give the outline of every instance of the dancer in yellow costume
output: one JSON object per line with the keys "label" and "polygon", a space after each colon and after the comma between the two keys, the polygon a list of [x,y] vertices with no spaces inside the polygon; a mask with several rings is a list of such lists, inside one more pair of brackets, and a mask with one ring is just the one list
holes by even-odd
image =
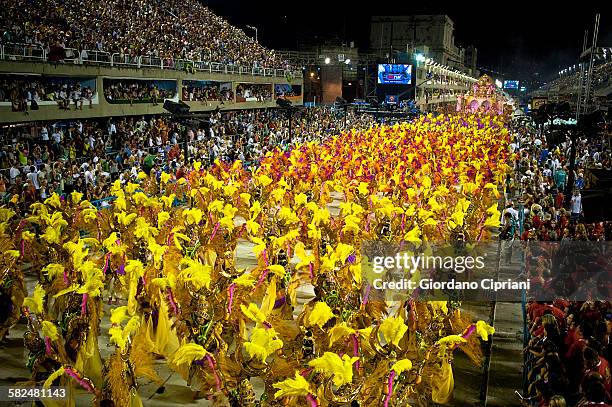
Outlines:
{"label": "dancer in yellow costume", "polygon": [[[275,398],[321,406],[355,400],[376,405],[426,397],[442,403],[451,397],[453,384],[450,354],[458,346],[477,360],[478,335],[465,335],[470,325],[454,306],[406,302],[398,310],[369,292],[361,267],[361,245],[365,240],[384,239],[391,243],[425,247],[431,241],[448,241],[459,231],[472,242],[489,239],[499,222],[498,189],[509,170],[508,133],[503,117],[487,115],[422,116],[414,122],[352,131],[323,141],[300,144],[288,152],[276,150],[267,154],[253,173],[244,169],[239,161],[230,165],[219,161],[206,170],[196,161],[184,179],[163,172],[159,180],[141,172],[138,183],[114,184],[115,201],[111,209],[98,211],[77,193],[63,199],[56,195],[31,207],[32,215],[23,221],[23,241],[31,250],[6,250],[16,260],[8,265],[15,274],[25,261],[38,269],[43,303],[34,294],[24,305],[37,320],[44,321],[51,354],[58,358],[40,372],[55,380],[69,380],[92,393],[95,399],[112,398],[118,406],[138,406],[137,376],[160,382],[151,359],[163,358],[204,396],[224,397],[245,405],[252,401],[250,377],[260,376],[265,382],[265,405],[274,405]],[[109,335],[117,349],[101,366],[98,346],[99,319],[110,318],[113,325]],[[237,244],[250,247],[256,266],[241,270],[235,263]],[[313,285],[315,295],[301,310],[297,304],[301,289]],[[122,304],[106,310],[101,306],[104,293]],[[10,236],[12,225],[3,228],[2,234]],[[70,343],[66,356],[59,349]],[[117,370],[128,372],[122,377],[114,375]]]}

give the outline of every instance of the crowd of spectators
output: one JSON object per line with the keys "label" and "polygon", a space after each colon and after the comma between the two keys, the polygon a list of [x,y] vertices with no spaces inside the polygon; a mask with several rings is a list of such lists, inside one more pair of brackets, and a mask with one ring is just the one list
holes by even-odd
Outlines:
{"label": "crowd of spectators", "polygon": [[[612,153],[607,132],[597,137],[579,137],[576,142],[576,159],[570,196],[566,196],[569,179],[571,139],[566,135],[559,144],[548,144],[545,135],[540,136],[523,128],[517,132],[510,147],[514,153],[518,154],[516,176],[509,180],[514,190],[519,190],[521,194],[519,198],[524,208],[524,222],[523,233],[520,237],[524,240],[530,238],[541,241],[557,241],[566,237],[573,238],[576,232],[594,228],[593,226],[581,225],[584,217],[581,192],[588,187],[584,172],[588,169],[601,169],[612,170]],[[517,206],[514,202],[510,202],[506,212],[514,217],[518,217]],[[504,221],[508,228],[512,225]],[[589,239],[598,237],[591,235]],[[515,234],[509,233],[509,237]]]}
{"label": "crowd of spectators", "polygon": [[275,89],[276,97],[291,97],[300,96],[301,94],[301,86],[299,85],[293,85],[277,84],[276,86],[275,84]]}
{"label": "crowd of spectators", "polygon": [[527,312],[532,339],[525,350],[531,357],[532,361],[528,374],[529,390],[539,406],[554,407],[576,406],[581,407],[610,406],[611,375],[608,360],[612,357],[609,326],[612,320],[612,303],[607,301],[573,302],[558,300],[551,303],[535,302],[530,304]]}
{"label": "crowd of spectators", "polygon": [[[585,223],[582,201],[582,192],[589,187],[584,174],[587,169],[598,168],[612,169],[611,154],[608,135],[578,139],[574,185],[567,189],[571,140],[567,137],[557,144],[548,143],[545,137],[526,125],[517,127],[510,149],[518,155],[515,175],[507,178],[510,195],[515,194],[516,202],[508,195],[509,203],[503,213],[503,226],[500,236],[504,253],[502,261],[509,265],[512,261],[513,246],[520,245],[524,250],[524,271],[533,288],[554,297],[562,281],[564,289],[573,284],[571,288],[584,294],[595,293],[586,289],[589,284],[584,278],[576,275],[559,275],[559,263],[553,260],[561,247],[571,248],[571,242],[599,242],[612,239],[612,225],[606,218],[597,222]],[[609,406],[611,385],[609,361],[612,356],[610,342],[612,323],[612,301],[568,301],[558,299],[554,301],[536,301],[529,304],[527,310],[530,340],[525,349],[528,396],[525,403],[532,406],[549,407],[580,407]],[[571,190],[570,197],[565,196],[566,190]],[[576,251],[569,255],[576,257]],[[600,247],[593,245],[594,251]]]}
{"label": "crowd of spectators", "polygon": [[91,107],[95,91],[92,87],[81,85],[81,79],[73,78],[53,78],[37,76],[0,75],[0,102],[11,102],[13,111],[26,112],[31,109],[35,111],[40,101],[56,101],[60,109],[69,110],[73,104],[75,109],[82,109],[85,102]]}
{"label": "crowd of spectators", "polygon": [[452,101],[456,100],[456,95],[462,93],[451,89],[424,89],[421,94],[425,99],[425,103],[429,103],[431,101],[441,100],[447,99]]}
{"label": "crowd of spectators", "polygon": [[472,81],[451,75],[447,75],[430,70],[427,74],[428,81],[425,83],[428,85],[437,85],[456,86],[460,86],[468,88],[472,87],[473,83]]}
{"label": "crowd of spectators", "polygon": [[[569,72],[563,74],[557,78],[544,85],[538,90],[555,92],[555,91],[572,93],[577,92],[580,80],[580,70],[577,68]],[[612,73],[612,61],[597,61],[594,66],[592,75],[593,81],[592,86],[595,88],[604,85],[609,85],[609,80]]]}
{"label": "crowd of spectators", "polygon": [[241,83],[236,86],[236,102],[242,102],[249,101],[255,99],[259,102],[268,101],[272,99],[272,84],[251,84]]}
{"label": "crowd of spectators", "polygon": [[105,97],[109,103],[151,103],[156,106],[161,101],[174,98],[176,95],[176,87],[173,89],[165,89],[158,86],[155,81],[145,80],[119,79],[104,79],[104,93]]}
{"label": "crowd of spectators", "polygon": [[216,82],[196,81],[183,81],[182,94],[182,101],[200,101],[204,102],[211,101],[232,102],[234,99],[234,95],[231,87],[231,83],[229,83],[223,87],[223,83]]}
{"label": "crowd of spectators", "polygon": [[[374,122],[370,117],[350,115],[346,123],[328,108],[311,108],[294,117],[291,136],[285,112],[277,109],[214,113],[210,119],[210,132],[198,127],[184,127],[164,116],[135,117],[51,123],[45,122],[13,127],[0,128],[2,147],[0,154],[0,195],[2,203],[8,203],[25,212],[32,202],[44,199],[55,191],[61,194],[79,191],[92,201],[108,198],[110,183],[117,179],[124,183],[135,179],[140,171],[156,171],[158,177],[162,170],[181,177],[194,159],[210,165],[217,159],[225,161],[241,160],[245,165],[252,166],[268,151],[278,147],[288,149],[292,144],[329,137],[349,127],[371,127]],[[184,140],[187,140],[189,160],[185,159]]]}
{"label": "crowd of spectators", "polygon": [[2,2],[2,11],[0,18],[1,41],[5,43],[20,43],[36,45],[49,50],[62,48],[73,49],[80,53],[84,50],[104,51],[129,56],[153,56],[163,59],[183,59],[209,61],[247,66],[283,68],[287,65],[275,56],[274,52],[263,47],[253,39],[224,19],[216,15],[204,4],[196,0],[169,0],[165,1],[147,0],[12,0]]}

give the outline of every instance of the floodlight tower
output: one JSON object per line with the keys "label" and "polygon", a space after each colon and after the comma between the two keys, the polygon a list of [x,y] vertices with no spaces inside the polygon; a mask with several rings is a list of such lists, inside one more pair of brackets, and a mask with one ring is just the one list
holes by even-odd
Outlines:
{"label": "floodlight tower", "polygon": [[583,47],[583,51],[580,57],[580,70],[578,96],[576,112],[576,121],[583,114],[589,113],[590,108],[592,80],[594,58],[597,51],[597,43],[600,20],[600,14],[598,13],[595,18],[595,22],[591,48],[587,50],[588,32],[585,32]]}

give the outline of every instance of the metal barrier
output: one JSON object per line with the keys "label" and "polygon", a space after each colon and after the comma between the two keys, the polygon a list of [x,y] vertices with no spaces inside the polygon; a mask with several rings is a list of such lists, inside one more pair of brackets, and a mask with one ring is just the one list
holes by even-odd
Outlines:
{"label": "metal barrier", "polygon": [[232,74],[239,73],[239,67],[233,64],[227,64],[229,65],[224,65],[224,72],[227,74]]}
{"label": "metal barrier", "polygon": [[184,71],[191,72],[191,70],[197,70],[196,65],[195,67],[194,61],[186,59],[178,59],[175,64],[174,69]]}
{"label": "metal barrier", "polygon": [[210,62],[206,61],[196,61],[192,64],[194,64],[194,68],[198,71],[201,71],[212,72],[212,65]]}
{"label": "metal barrier", "polygon": [[216,63],[214,62],[210,64],[211,66],[211,72],[222,72],[224,71],[223,64],[219,63]]}
{"label": "metal barrier", "polygon": [[168,59],[162,59],[161,69],[175,69],[175,63],[174,59],[170,58],[166,58]]}
{"label": "metal barrier", "polygon": [[146,55],[139,57],[139,67],[151,67],[162,68],[162,59],[158,57]]}
{"label": "metal barrier", "polygon": [[[65,62],[78,64],[95,65],[126,66],[138,68],[144,67],[164,69],[183,70],[187,64],[193,67],[196,71],[218,73],[286,78],[288,71],[293,78],[304,78],[301,70],[294,71],[276,68],[268,68],[256,66],[243,66],[207,61],[196,61],[185,59],[162,58],[150,55],[140,55],[140,56],[95,50],[79,50],[71,48],[64,48],[64,55],[54,57],[54,62]],[[0,44],[0,60],[25,61],[39,61],[48,62],[50,52],[38,45],[30,44]]]}
{"label": "metal barrier", "polygon": [[47,57],[45,49],[37,45],[31,44],[3,44],[1,54],[3,59],[10,60],[37,60],[46,61]]}
{"label": "metal barrier", "polygon": [[112,54],[112,65],[115,66],[134,66],[138,67],[139,65],[139,57],[137,56],[132,56],[128,54],[123,54],[116,53]]}
{"label": "metal barrier", "polygon": [[63,61],[63,62],[67,62],[77,64],[82,64],[81,59],[80,52],[77,50],[73,48],[64,48],[65,55]]}
{"label": "metal barrier", "polygon": [[130,60],[128,55],[116,53],[111,54],[111,62],[112,60],[111,66],[120,66],[133,65]]}
{"label": "metal barrier", "polygon": [[96,65],[96,64],[111,65],[111,54],[108,52],[100,51],[96,51],[86,50],[87,57],[82,59],[82,63]]}

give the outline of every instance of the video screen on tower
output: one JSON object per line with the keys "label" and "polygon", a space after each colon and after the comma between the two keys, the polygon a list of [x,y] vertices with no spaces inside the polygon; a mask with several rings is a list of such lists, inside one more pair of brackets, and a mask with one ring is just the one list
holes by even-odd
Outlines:
{"label": "video screen on tower", "polygon": [[383,84],[406,85],[411,84],[412,78],[412,65],[406,64],[378,64],[378,84]]}
{"label": "video screen on tower", "polygon": [[503,84],[503,88],[506,89],[518,89],[519,87],[519,81],[513,80],[505,80]]}

